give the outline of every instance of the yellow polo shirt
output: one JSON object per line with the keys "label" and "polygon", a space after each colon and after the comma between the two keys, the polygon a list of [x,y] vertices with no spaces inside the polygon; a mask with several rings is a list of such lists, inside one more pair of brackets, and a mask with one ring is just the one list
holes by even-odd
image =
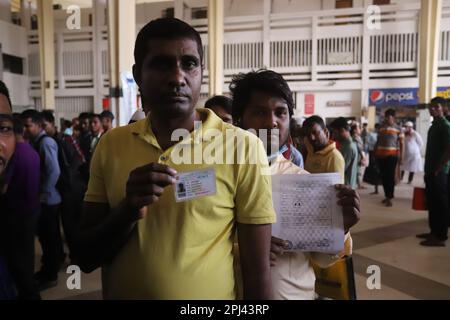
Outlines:
{"label": "yellow polo shirt", "polygon": [[[247,224],[270,224],[275,222],[275,214],[272,203],[270,176],[261,173],[268,168],[266,152],[260,140],[252,134],[225,123],[209,110],[199,108],[203,121],[202,128],[190,133],[187,138],[165,151],[161,149],[152,130],[149,118],[111,131],[100,140],[91,163],[91,177],[84,201],[98,203],[107,203],[114,208],[125,198],[125,186],[132,169],[154,162],[167,164],[180,173],[205,169],[215,169],[217,194],[176,203],[173,186],[168,186],[158,202],[149,206],[148,216],[138,222],[129,240],[110,264],[104,266],[102,275],[104,298],[112,299],[235,299],[232,249],[236,222]],[[209,151],[214,147],[214,155],[226,154],[245,144],[245,140],[252,151],[246,153],[238,164],[197,163],[193,164],[180,163],[174,158],[182,146],[182,154],[199,147]],[[229,146],[231,139],[227,139],[227,150],[220,142],[230,132],[235,133],[237,142],[234,149]],[[249,158],[255,154],[259,157],[256,163]],[[211,134],[217,138],[211,140]]]}
{"label": "yellow polo shirt", "polygon": [[305,170],[311,173],[331,173],[336,172],[340,173],[342,179],[342,183],[344,183],[345,171],[345,161],[341,153],[336,147],[335,142],[331,142],[322,150],[315,152],[309,142],[306,142],[307,150],[307,157],[305,163]]}

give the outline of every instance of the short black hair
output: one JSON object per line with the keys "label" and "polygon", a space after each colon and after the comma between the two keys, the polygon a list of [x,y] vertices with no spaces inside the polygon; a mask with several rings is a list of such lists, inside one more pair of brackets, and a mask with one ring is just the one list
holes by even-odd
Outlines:
{"label": "short black hair", "polygon": [[23,135],[24,131],[24,127],[23,122],[21,116],[21,114],[17,113],[15,113],[11,116],[13,116],[13,129],[15,134],[18,135]]}
{"label": "short black hair", "polygon": [[55,122],[55,118],[52,111],[46,110],[45,110],[41,112],[42,120],[54,124]]}
{"label": "short black hair", "polygon": [[42,125],[43,119],[41,113],[34,109],[29,109],[24,111],[23,111],[21,115],[22,120],[26,120],[26,119],[30,118],[33,123],[40,125]]}
{"label": "short black hair", "polygon": [[63,123],[66,128],[71,128],[72,126],[72,122],[68,120],[64,120]]}
{"label": "short black hair", "polygon": [[436,97],[432,99],[430,103],[431,105],[435,105],[439,104],[443,107],[445,106],[447,102],[446,99],[445,99],[441,97]]}
{"label": "short black hair", "polygon": [[324,121],[320,116],[314,115],[305,120],[303,123],[303,127],[306,128],[312,128],[314,124],[318,124],[324,131],[326,128],[326,126]]}
{"label": "short black hair", "polygon": [[389,109],[385,111],[385,117],[391,116],[394,117],[396,116],[396,111],[393,109]]}
{"label": "short black hair", "polygon": [[358,127],[359,125],[359,124],[355,122],[355,123],[352,124],[350,128],[350,133],[353,135]]}
{"label": "short black hair", "polygon": [[94,114],[91,114],[90,120],[94,120],[92,119],[97,118],[100,120],[101,120],[101,115],[99,114],[92,113]]}
{"label": "short black hair", "polygon": [[85,119],[86,119],[90,120],[91,118],[91,114],[87,112],[83,112],[82,114],[81,112],[78,118],[80,122],[84,120]]}
{"label": "short black hair", "polygon": [[226,96],[220,95],[216,95],[207,100],[204,107],[209,109],[215,106],[218,106],[224,109],[227,113],[232,114],[232,103],[233,103],[232,99]]}
{"label": "short black hair", "polygon": [[3,81],[0,80],[0,94],[4,95],[9,103],[11,109],[12,111],[12,103],[10,97],[9,91],[6,85]]}
{"label": "short black hair", "polygon": [[346,131],[350,131],[350,127],[347,120],[345,118],[341,117],[339,117],[330,124],[330,127],[333,129],[339,130],[343,129]]}
{"label": "short black hair", "polygon": [[188,38],[197,42],[197,47],[201,62],[203,65],[203,55],[204,57],[202,42],[200,35],[196,30],[184,21],[174,18],[160,18],[151,21],[144,26],[139,32],[136,39],[134,51],[134,55],[136,67],[139,72],[141,71],[142,65],[148,51],[148,44],[151,39],[162,39],[173,40],[183,38]]}
{"label": "short black hair", "polygon": [[232,114],[233,118],[239,120],[242,116],[246,107],[250,101],[253,93],[258,92],[269,93],[285,100],[288,106],[290,118],[292,116],[294,107],[293,94],[284,78],[279,74],[271,70],[261,69],[260,70],[247,73],[241,73],[233,77],[229,87],[233,97],[233,101]]}
{"label": "short black hair", "polygon": [[114,120],[115,118],[112,112],[108,110],[104,110],[100,115],[101,119],[106,118],[110,118],[108,119]]}

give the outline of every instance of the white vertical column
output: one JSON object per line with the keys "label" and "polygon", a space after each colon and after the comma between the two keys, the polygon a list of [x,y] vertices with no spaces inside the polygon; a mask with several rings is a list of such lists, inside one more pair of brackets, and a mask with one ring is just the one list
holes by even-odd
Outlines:
{"label": "white vertical column", "polygon": [[11,5],[10,0],[0,0],[0,20],[7,21],[5,22],[11,23]]}
{"label": "white vertical column", "polygon": [[272,1],[273,0],[264,0],[263,17],[263,64],[264,68],[270,68],[270,17],[272,9],[271,7]]}
{"label": "white vertical column", "polygon": [[209,65],[209,95],[219,95],[223,93],[223,44],[224,22],[224,4],[223,0],[209,0],[208,5],[208,23]]}
{"label": "white vertical column", "polygon": [[94,112],[99,113],[102,111],[103,85],[102,58],[102,48],[101,44],[102,40],[102,31],[106,23],[105,14],[106,4],[106,0],[93,0],[93,23],[92,44],[93,66],[93,81],[95,94],[94,99]]}
{"label": "white vertical column", "polygon": [[39,47],[40,59],[41,83],[41,101],[42,109],[48,109],[55,110],[55,94],[54,90],[55,74],[55,56],[54,33],[53,5],[52,1],[44,0],[37,0],[38,16]]}
{"label": "white vertical column", "polygon": [[28,33],[31,29],[31,13],[30,2],[27,0],[21,0],[21,9],[20,13],[21,19],[21,23],[24,28],[26,28],[26,29]]}
{"label": "white vertical column", "polygon": [[[369,15],[367,11],[368,4],[366,2],[365,11],[363,17],[363,28],[362,47],[361,66],[362,70],[361,85],[361,102],[360,104],[362,109],[368,107],[369,95],[370,60],[370,39],[371,33],[368,26]],[[375,124],[370,122],[374,121],[376,120],[372,117],[367,116],[370,123],[368,122],[369,128],[373,128]]]}
{"label": "white vertical column", "polygon": [[185,20],[184,9],[184,0],[174,0],[174,14],[175,18],[182,20]]}
{"label": "white vertical column", "polygon": [[129,119],[120,119],[120,102],[123,95],[121,85],[121,74],[124,72],[132,72],[132,67],[134,63],[133,49],[136,36],[136,5],[135,1],[125,0],[108,0],[108,40],[110,72],[110,86],[111,110],[115,111],[116,117],[116,123],[121,123],[128,122]]}
{"label": "white vertical column", "polygon": [[313,16],[312,19],[312,24],[311,28],[312,34],[311,40],[312,38],[312,46],[311,51],[312,55],[311,60],[311,80],[313,83],[317,81],[317,60],[318,48],[317,46],[318,42],[317,29],[318,21],[317,16]]}
{"label": "white vertical column", "polygon": [[57,65],[57,77],[59,86],[59,90],[64,89],[65,89],[65,82],[63,66],[64,65],[63,60],[64,45],[63,34],[62,32],[58,32],[56,35],[56,49],[57,47],[56,53],[57,57],[56,61]]}
{"label": "white vertical column", "polygon": [[420,20],[419,45],[420,45],[419,56],[419,99],[421,103],[428,103],[436,95],[437,87],[438,55],[442,4],[442,0],[421,0]]}

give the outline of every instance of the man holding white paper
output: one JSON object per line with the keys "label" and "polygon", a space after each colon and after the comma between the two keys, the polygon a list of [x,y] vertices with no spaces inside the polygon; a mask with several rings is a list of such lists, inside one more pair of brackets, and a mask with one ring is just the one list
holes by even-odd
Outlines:
{"label": "man holding white paper", "polygon": [[[286,175],[308,174],[308,172],[295,165],[291,160],[290,154],[283,151],[285,149],[273,149],[277,145],[281,147],[289,145],[289,126],[294,104],[291,91],[288,85],[281,75],[269,70],[262,70],[245,74],[241,74],[233,78],[230,88],[233,95],[233,117],[241,128],[257,130],[259,135],[266,130],[266,137],[260,136],[261,139],[267,138],[266,150],[271,163],[270,171],[272,175]],[[275,299],[304,300],[311,300],[315,298],[315,277],[312,262],[324,267],[331,265],[344,255],[351,254],[351,239],[347,232],[359,219],[359,196],[356,191],[341,185],[336,185],[336,200],[342,211],[343,225],[343,233],[348,234],[341,241],[344,245],[344,250],[336,254],[330,254],[314,252],[287,251],[290,244],[286,241],[272,236],[271,251],[271,273]],[[272,230],[276,232],[277,225],[273,225]]]}

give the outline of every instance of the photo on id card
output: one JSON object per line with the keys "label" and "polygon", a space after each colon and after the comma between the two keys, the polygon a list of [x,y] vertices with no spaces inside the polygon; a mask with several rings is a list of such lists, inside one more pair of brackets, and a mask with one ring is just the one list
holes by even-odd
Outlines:
{"label": "photo on id card", "polygon": [[208,196],[216,194],[216,175],[214,169],[205,169],[203,170],[184,172],[179,173],[176,177],[177,182],[174,188],[176,202],[181,202],[190,200],[201,197]]}

